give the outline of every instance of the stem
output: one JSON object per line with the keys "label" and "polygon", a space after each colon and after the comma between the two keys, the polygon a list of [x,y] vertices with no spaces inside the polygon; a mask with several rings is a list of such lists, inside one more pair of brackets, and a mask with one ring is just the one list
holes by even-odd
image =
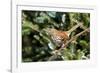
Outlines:
{"label": "stem", "polygon": [[71,32],[75,30],[82,25],[84,24],[80,22],[78,24],[73,27],[69,30],[66,32],[69,33],[69,36]]}

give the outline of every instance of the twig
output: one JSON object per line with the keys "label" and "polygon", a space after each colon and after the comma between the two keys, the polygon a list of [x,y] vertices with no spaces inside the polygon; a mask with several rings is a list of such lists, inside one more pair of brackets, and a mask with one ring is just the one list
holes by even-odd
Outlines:
{"label": "twig", "polygon": [[80,23],[76,23],[78,24],[76,25],[66,32],[70,34],[71,32],[75,30],[79,27],[83,25],[83,23],[82,22],[78,22]]}
{"label": "twig", "polygon": [[84,33],[87,32],[91,31],[90,30],[90,28],[88,28],[83,31],[79,33],[70,39],[66,44],[66,46],[71,42],[76,39]]}
{"label": "twig", "polygon": [[[82,25],[79,27],[83,29],[84,30],[88,28],[83,25]],[[87,32],[89,32],[88,30]]]}
{"label": "twig", "polygon": [[[78,21],[74,19],[71,20],[76,23],[78,24],[81,23],[83,24],[80,25],[80,29],[81,28],[84,30],[88,28],[84,26],[84,23]],[[89,31],[88,30],[88,32],[89,32]]]}

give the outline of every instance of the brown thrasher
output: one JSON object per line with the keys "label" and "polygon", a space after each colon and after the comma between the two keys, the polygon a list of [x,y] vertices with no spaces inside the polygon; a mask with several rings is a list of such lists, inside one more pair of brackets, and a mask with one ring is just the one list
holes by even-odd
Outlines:
{"label": "brown thrasher", "polygon": [[58,30],[51,28],[50,30],[49,28],[48,34],[50,35],[51,39],[55,45],[56,46],[58,47],[55,49],[63,48],[64,46],[64,45],[69,38],[69,36],[67,32],[65,31]]}
{"label": "brown thrasher", "polygon": [[54,49],[61,49],[62,47],[62,49],[66,47],[66,42],[68,41],[70,33],[76,29],[82,24],[80,23],[76,25],[69,30],[67,31],[63,31],[52,28],[47,28],[46,30],[48,34],[49,36],[50,34],[50,37],[53,42],[53,43],[58,47]]}

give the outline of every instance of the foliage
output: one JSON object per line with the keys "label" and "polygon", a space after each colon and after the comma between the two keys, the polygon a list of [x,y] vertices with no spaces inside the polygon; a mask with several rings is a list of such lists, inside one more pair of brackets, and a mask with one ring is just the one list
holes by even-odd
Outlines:
{"label": "foliage", "polygon": [[[79,21],[79,22],[83,22],[83,24],[87,29],[90,25],[90,15],[89,13],[69,12],[61,12],[45,11],[35,11],[23,10],[22,13],[22,61],[25,62],[30,62],[45,61],[49,61],[49,59],[52,55],[53,50],[54,52],[55,45],[51,39],[51,38],[47,32],[45,32],[45,29],[50,28],[54,28],[58,30],[66,31],[72,28],[76,23],[72,21],[73,19]],[[52,60],[54,61],[65,60],[85,60],[90,58],[90,33],[84,33],[75,40],[72,41],[61,53],[61,55],[59,55],[55,56]],[[70,34],[70,38],[74,36],[80,32],[84,30],[85,29],[83,29],[79,27],[80,28],[78,28]]]}

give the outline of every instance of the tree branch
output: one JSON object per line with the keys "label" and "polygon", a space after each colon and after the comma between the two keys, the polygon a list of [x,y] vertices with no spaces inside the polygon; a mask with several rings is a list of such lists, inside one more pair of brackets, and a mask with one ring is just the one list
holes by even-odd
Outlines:
{"label": "tree branch", "polygon": [[83,31],[79,33],[70,39],[66,44],[66,46],[71,42],[76,39],[80,36],[86,32],[89,32],[90,30],[90,28],[88,28]]}
{"label": "tree branch", "polygon": [[79,27],[83,25],[82,21],[81,23],[80,21],[78,24],[74,26],[69,30],[68,29],[67,33],[71,34],[71,32],[75,30]]}

